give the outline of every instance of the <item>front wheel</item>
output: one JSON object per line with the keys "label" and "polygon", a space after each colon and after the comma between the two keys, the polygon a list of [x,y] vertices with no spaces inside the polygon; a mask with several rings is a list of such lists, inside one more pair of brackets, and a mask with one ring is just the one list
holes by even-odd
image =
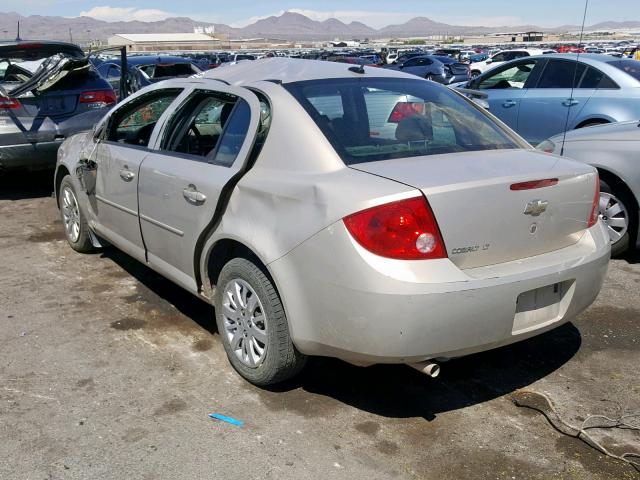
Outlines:
{"label": "front wheel", "polygon": [[66,175],[62,180],[59,191],[59,207],[67,241],[72,248],[77,251],[83,253],[88,253],[95,249],[92,244],[88,225],[79,206],[76,191],[70,175]]}
{"label": "front wheel", "polygon": [[235,370],[248,381],[259,386],[265,386],[281,382],[294,376],[302,369],[306,361],[306,356],[297,351],[291,339],[286,316],[279,296],[273,284],[264,271],[246,258],[235,258],[226,264],[219,275],[215,297],[215,306],[217,327],[228,358]]}

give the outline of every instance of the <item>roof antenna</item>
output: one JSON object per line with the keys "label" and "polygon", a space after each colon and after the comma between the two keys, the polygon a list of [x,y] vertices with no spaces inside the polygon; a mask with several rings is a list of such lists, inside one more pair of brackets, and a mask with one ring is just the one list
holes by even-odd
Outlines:
{"label": "roof antenna", "polygon": [[363,65],[357,65],[359,66],[354,66],[349,68],[348,70],[352,72],[360,74],[364,74],[366,73]]}
{"label": "roof antenna", "polygon": [[574,70],[572,83],[571,88],[571,93],[569,101],[569,105],[567,108],[567,113],[563,135],[562,144],[560,154],[562,156],[564,152],[565,143],[566,139],[568,124],[570,116],[571,109],[573,104],[573,97],[576,80],[578,65],[582,43],[589,0],[585,0],[585,4],[582,23],[578,48]]}
{"label": "roof antenna", "polygon": [[17,35],[15,41],[18,42],[22,41],[22,39],[20,37],[20,23],[18,20],[17,25]]}

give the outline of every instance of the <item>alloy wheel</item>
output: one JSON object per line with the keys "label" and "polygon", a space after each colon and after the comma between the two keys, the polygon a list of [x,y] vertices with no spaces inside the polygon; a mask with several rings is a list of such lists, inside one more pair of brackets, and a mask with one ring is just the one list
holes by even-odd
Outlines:
{"label": "alloy wheel", "polygon": [[70,187],[65,186],[62,192],[62,211],[64,226],[67,236],[72,243],[74,243],[78,241],[80,234],[80,214],[77,200],[74,193]]}
{"label": "alloy wheel", "polygon": [[255,368],[264,361],[267,350],[267,321],[265,311],[258,296],[252,287],[244,280],[237,278],[228,282],[224,289],[222,308],[222,313],[226,338],[228,339],[231,349],[240,361],[248,367]]}
{"label": "alloy wheel", "polygon": [[629,217],[627,209],[624,205],[618,198],[611,194],[606,192],[601,192],[599,204],[599,213],[600,217],[606,226],[612,243],[614,244],[624,237],[628,230],[629,226]]}

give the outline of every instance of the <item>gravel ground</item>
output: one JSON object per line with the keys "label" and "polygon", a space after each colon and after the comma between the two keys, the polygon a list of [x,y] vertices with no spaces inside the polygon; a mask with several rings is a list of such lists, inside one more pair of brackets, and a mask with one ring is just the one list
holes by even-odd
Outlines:
{"label": "gravel ground", "polygon": [[[599,301],[573,322],[526,342],[442,364],[441,377],[433,380],[403,366],[354,367],[333,359],[313,359],[299,379],[267,391],[247,384],[230,368],[215,330],[212,308],[118,251],[110,249],[91,255],[78,255],[66,245],[47,175],[26,175],[0,178],[0,479],[300,479],[304,478],[343,479],[632,479],[640,475],[623,462],[607,458],[580,441],[555,431],[540,413],[514,406],[513,396],[521,388],[549,394],[562,417],[575,424],[589,414],[619,415],[640,410],[640,264],[627,260],[614,260]],[[615,452],[640,451],[640,437],[629,431],[598,430],[595,436]],[[207,418],[214,411],[245,421],[242,428]]]}

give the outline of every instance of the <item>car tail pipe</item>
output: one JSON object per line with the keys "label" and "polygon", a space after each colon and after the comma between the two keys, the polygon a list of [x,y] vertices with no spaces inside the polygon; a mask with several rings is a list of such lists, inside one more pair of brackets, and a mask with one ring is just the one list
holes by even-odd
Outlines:
{"label": "car tail pipe", "polygon": [[406,364],[409,366],[433,378],[435,378],[439,375],[440,371],[440,365],[430,360],[419,362]]}

